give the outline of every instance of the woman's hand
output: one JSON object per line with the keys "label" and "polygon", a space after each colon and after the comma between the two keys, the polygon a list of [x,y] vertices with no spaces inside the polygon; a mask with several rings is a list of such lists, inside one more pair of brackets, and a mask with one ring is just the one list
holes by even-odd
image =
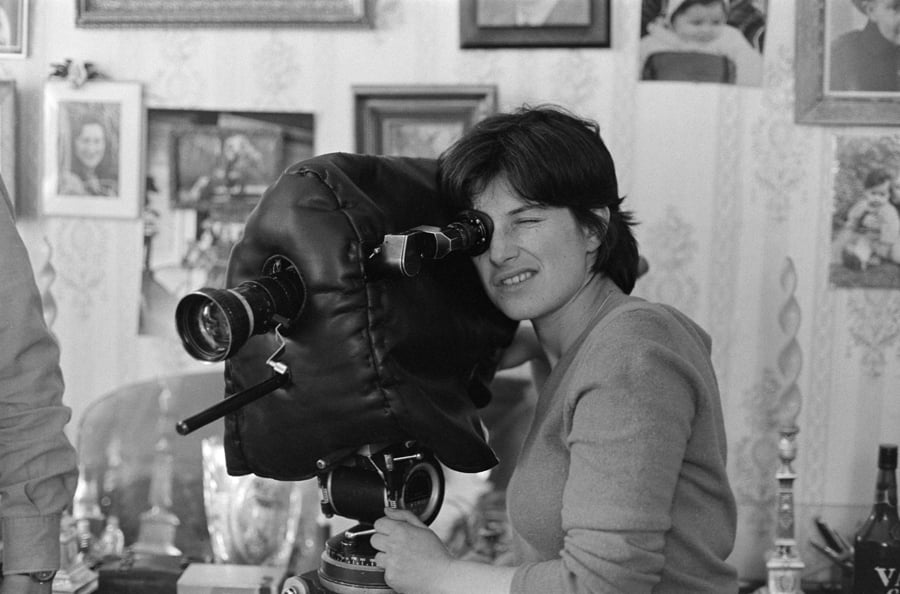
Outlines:
{"label": "woman's hand", "polygon": [[386,517],[377,520],[373,526],[376,532],[370,539],[372,545],[378,552],[375,557],[376,564],[385,569],[385,581],[392,589],[405,594],[426,594],[432,592],[439,592],[439,585],[447,580],[454,559],[439,538],[419,518],[409,511],[385,508]]}

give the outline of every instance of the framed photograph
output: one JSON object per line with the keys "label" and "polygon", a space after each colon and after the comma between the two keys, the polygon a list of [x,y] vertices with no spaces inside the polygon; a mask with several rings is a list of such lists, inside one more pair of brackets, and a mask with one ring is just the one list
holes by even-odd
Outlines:
{"label": "framed photograph", "polygon": [[356,151],[360,153],[413,157],[436,158],[475,123],[496,111],[497,91],[495,86],[417,86],[413,85],[395,87],[359,86],[353,87],[356,131]]}
{"label": "framed photograph", "polygon": [[836,136],[835,141],[832,230],[829,276],[830,284],[835,287],[900,289],[900,135],[857,135],[845,134]]}
{"label": "framed photograph", "polygon": [[77,89],[65,81],[48,81],[44,87],[43,134],[44,151],[43,174],[43,214],[94,217],[134,218],[139,214],[140,197],[143,193],[142,172],[142,153],[145,123],[142,101],[142,86],[136,82],[90,82]]}
{"label": "framed photograph", "polygon": [[28,0],[0,0],[0,58],[23,58],[27,56],[28,10]]}
{"label": "framed photograph", "polygon": [[557,47],[610,47],[610,0],[534,0],[527,2],[515,2],[507,0],[460,0],[460,42],[462,48]]}
{"label": "framed photograph", "polygon": [[256,130],[232,129],[215,126],[200,126],[174,132],[172,136],[172,194],[176,208],[193,208],[209,212],[214,206],[246,201],[256,202],[265,190],[277,177],[283,167],[283,138],[276,130],[262,129]]}
{"label": "framed photograph", "polygon": [[11,199],[15,203],[17,194],[16,189],[16,177],[15,173],[16,163],[15,155],[16,151],[16,93],[15,80],[1,80],[0,85],[0,172]]}
{"label": "framed photograph", "polygon": [[372,26],[372,0],[193,0],[189,2],[182,0],[77,0],[76,25],[80,27],[174,26],[283,26],[306,25]]}
{"label": "framed photograph", "polygon": [[878,20],[893,14],[892,10],[869,11],[872,15],[871,19],[857,6],[864,6],[862,2],[838,2],[822,0],[811,0],[796,3],[795,121],[802,124],[849,125],[896,125],[900,118],[900,80],[897,75],[899,50],[896,44],[881,36]]}

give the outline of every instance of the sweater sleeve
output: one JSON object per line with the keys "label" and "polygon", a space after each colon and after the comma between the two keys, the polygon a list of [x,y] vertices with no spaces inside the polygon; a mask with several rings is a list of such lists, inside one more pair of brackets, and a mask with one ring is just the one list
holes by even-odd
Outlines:
{"label": "sweater sleeve", "polygon": [[26,250],[13,221],[11,205],[0,180],[0,279],[0,395],[0,513],[2,524],[4,573],[20,573],[59,568],[59,525],[62,510],[71,502],[77,477],[75,450],[62,430],[70,417],[70,409],[62,404],[63,381],[59,365],[59,350],[43,319],[42,306]]}
{"label": "sweater sleeve", "polygon": [[667,532],[672,524],[670,513],[695,413],[696,373],[688,359],[678,354],[664,325],[651,318],[628,314],[612,322],[600,339],[595,332],[570,370],[570,379],[560,386],[567,391],[567,444],[572,455],[563,497],[562,518],[565,543],[559,559],[525,565],[517,571],[511,591],[517,594],[607,592],[649,593],[659,581],[666,560],[663,553]]}

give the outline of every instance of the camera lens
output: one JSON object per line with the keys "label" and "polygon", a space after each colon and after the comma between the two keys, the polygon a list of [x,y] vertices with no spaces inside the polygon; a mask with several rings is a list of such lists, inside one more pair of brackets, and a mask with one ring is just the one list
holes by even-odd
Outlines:
{"label": "camera lens", "polygon": [[183,346],[190,355],[197,359],[210,362],[221,361],[230,357],[253,335],[267,332],[278,324],[288,325],[299,316],[303,308],[306,294],[302,279],[295,268],[289,267],[258,279],[247,281],[231,289],[219,289],[203,288],[189,294],[180,301],[176,309],[176,324]]}

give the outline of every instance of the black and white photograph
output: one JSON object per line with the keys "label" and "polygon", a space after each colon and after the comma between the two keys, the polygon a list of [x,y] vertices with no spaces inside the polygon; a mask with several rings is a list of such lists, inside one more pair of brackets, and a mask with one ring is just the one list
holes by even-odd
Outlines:
{"label": "black and white photograph", "polygon": [[143,153],[145,119],[141,86],[137,83],[102,81],[80,88],[66,82],[51,80],[44,85],[44,131],[43,212],[49,215],[90,216],[105,218],[137,218],[139,213],[139,196],[144,192],[141,180],[143,165],[139,158]]}
{"label": "black and white photograph", "polygon": [[861,287],[891,289],[900,289],[900,136],[860,136],[840,135],[836,138],[834,190],[834,213],[832,223],[832,250],[830,282],[837,287]]}
{"label": "black and white photograph", "polygon": [[640,79],[647,81],[673,81],[704,82],[759,87],[762,81],[767,12],[767,0],[643,0],[639,49]]}
{"label": "black and white photograph", "polygon": [[0,60],[7,58],[25,58],[28,53],[28,33],[29,25],[28,18],[29,0],[0,0]]}

